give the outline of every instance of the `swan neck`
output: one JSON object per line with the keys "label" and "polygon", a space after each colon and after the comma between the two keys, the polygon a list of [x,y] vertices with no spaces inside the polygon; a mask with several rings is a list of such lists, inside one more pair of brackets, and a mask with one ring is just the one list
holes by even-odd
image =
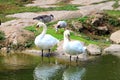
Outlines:
{"label": "swan neck", "polygon": [[64,41],[65,43],[70,41],[70,38],[65,36],[64,34]]}
{"label": "swan neck", "polygon": [[47,26],[45,25],[43,25],[43,30],[41,34],[42,37],[45,36],[47,30]]}

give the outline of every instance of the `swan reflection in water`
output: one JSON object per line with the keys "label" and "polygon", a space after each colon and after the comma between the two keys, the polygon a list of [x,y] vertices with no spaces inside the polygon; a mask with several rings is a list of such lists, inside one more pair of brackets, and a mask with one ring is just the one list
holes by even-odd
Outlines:
{"label": "swan reflection in water", "polygon": [[86,71],[86,69],[85,68],[77,67],[79,66],[74,67],[76,66],[72,67],[73,66],[66,67],[62,65],[50,64],[41,64],[39,65],[35,68],[33,75],[34,79],[35,80],[81,80],[81,79]]}
{"label": "swan reflection in water", "polygon": [[62,80],[62,74],[64,70],[65,67],[61,65],[51,64],[41,64],[39,65],[35,68],[33,75],[34,79],[35,80]]}
{"label": "swan reflection in water", "polygon": [[81,67],[76,67],[78,66],[74,67],[76,66],[73,67],[71,66],[65,70],[63,74],[63,80],[81,80],[84,75],[86,71],[86,69]]}

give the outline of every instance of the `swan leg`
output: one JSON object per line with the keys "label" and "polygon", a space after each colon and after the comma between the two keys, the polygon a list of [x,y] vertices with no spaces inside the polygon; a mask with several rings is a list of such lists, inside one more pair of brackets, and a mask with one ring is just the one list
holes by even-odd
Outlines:
{"label": "swan leg", "polygon": [[41,53],[42,60],[43,62],[43,48],[42,50],[42,55]]}
{"label": "swan leg", "polygon": [[49,52],[52,50],[48,49],[48,54],[49,64],[50,62],[50,57],[51,53]]}
{"label": "swan leg", "polygon": [[72,56],[70,54],[70,61],[71,63],[71,58]]}
{"label": "swan leg", "polygon": [[76,59],[76,63],[78,63],[78,59],[79,59],[77,55]]}

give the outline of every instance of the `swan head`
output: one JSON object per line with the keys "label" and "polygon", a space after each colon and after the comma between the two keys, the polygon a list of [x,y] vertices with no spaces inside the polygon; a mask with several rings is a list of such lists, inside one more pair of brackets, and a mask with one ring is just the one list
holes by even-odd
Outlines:
{"label": "swan head", "polygon": [[46,26],[43,22],[38,22],[36,26],[36,29],[40,28],[38,27]]}
{"label": "swan head", "polygon": [[64,38],[67,38],[70,42],[70,32],[71,31],[67,30],[65,31],[64,32]]}

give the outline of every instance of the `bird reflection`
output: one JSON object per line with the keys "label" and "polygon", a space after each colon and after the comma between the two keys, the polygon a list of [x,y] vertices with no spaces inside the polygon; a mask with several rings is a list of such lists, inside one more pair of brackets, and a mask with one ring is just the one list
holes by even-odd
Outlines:
{"label": "bird reflection", "polygon": [[33,74],[34,80],[62,80],[62,75],[64,68],[65,67],[61,65],[51,64],[39,64],[35,69]]}
{"label": "bird reflection", "polygon": [[63,80],[81,80],[84,75],[86,71],[86,69],[85,68],[77,67],[78,66],[74,67],[76,66],[73,67],[71,66],[65,70],[63,74]]}
{"label": "bird reflection", "polygon": [[33,73],[34,80],[81,80],[84,75],[84,73],[87,71],[85,70],[87,69],[83,68],[76,66],[72,67],[74,66],[69,66],[69,67],[64,65],[50,64],[39,64],[35,69]]}

